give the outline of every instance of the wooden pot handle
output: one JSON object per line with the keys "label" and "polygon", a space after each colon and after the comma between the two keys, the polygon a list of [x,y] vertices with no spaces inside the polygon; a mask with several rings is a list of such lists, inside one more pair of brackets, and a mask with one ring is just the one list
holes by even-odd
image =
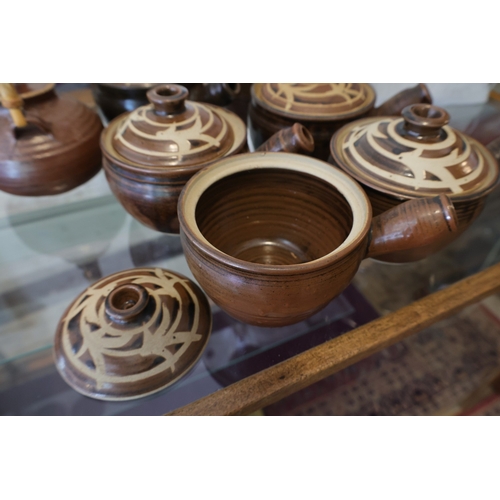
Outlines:
{"label": "wooden pot handle", "polygon": [[[442,194],[436,197],[414,199],[401,204],[372,219],[371,239],[368,250],[367,257],[383,257],[389,255],[394,255],[393,259],[383,259],[394,262],[405,262],[426,257],[435,251],[433,248],[438,247],[440,242],[450,240],[450,235],[458,231],[458,225],[455,210],[451,201],[447,196]],[[418,255],[418,258],[411,258],[411,254]],[[398,258],[399,253],[403,258]]]}
{"label": "wooden pot handle", "polygon": [[26,119],[21,109],[23,105],[23,101],[17,92],[13,84],[9,83],[0,83],[0,95],[2,106],[8,109],[10,113],[15,126],[18,127],[26,127],[27,123]]}

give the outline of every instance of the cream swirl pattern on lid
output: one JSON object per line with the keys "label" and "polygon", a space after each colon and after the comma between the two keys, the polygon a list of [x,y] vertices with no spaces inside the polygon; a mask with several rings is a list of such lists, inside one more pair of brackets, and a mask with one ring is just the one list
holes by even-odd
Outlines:
{"label": "cream swirl pattern on lid", "polygon": [[[121,142],[129,149],[141,154],[159,157],[170,157],[176,154],[182,155],[199,153],[214,147],[218,148],[228,129],[227,123],[224,121],[216,136],[214,137],[206,133],[214,125],[214,113],[207,108],[208,114],[208,120],[203,124],[198,105],[193,106],[195,111],[188,119],[169,125],[162,124],[148,119],[147,112],[152,108],[152,104],[134,111],[122,124],[116,132],[115,138]],[[163,145],[163,149],[158,151],[136,146],[125,138],[128,129],[137,136],[150,141],[160,141]],[[141,123],[160,129],[155,132],[144,132],[137,126]]]}
{"label": "cream swirl pattern on lid", "polygon": [[77,391],[94,398],[116,400],[131,399],[155,392],[171,384],[192,367],[201,354],[208,340],[211,326],[211,315],[207,300],[199,288],[183,276],[157,268],[143,268],[118,273],[103,279],[88,288],[72,303],[63,316],[56,335],[55,350],[58,369],[65,380]]}
{"label": "cream swirl pattern on lid", "polygon": [[286,117],[301,119],[318,120],[337,120],[361,115],[373,107],[375,96],[373,89],[368,84],[350,83],[327,83],[297,84],[270,83],[266,84],[255,84],[252,90],[254,98],[258,104],[268,110]]}
{"label": "cream swirl pattern on lid", "polygon": [[492,188],[498,174],[498,168],[494,159],[484,146],[447,125],[436,127],[431,139],[408,132],[405,119],[391,117],[362,119],[345,126],[334,135],[331,142],[331,151],[336,163],[363,184],[377,190],[390,194],[412,197],[432,195],[443,193],[455,199],[485,192]]}
{"label": "cream swirl pattern on lid", "polygon": [[139,108],[124,116],[116,125],[112,137],[112,143],[116,152],[127,160],[146,167],[179,166],[189,166],[211,162],[226,155],[234,145],[234,131],[225,116],[213,107],[186,100],[180,91],[178,96],[174,94],[171,104],[179,107],[173,113],[161,109],[161,93],[158,97],[159,101]]}

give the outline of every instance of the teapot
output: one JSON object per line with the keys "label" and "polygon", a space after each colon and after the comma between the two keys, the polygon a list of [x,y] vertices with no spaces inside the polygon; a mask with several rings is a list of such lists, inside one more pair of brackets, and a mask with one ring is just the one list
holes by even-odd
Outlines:
{"label": "teapot", "polygon": [[22,84],[17,86],[20,92],[11,84],[0,84],[2,103],[0,110],[0,190],[16,195],[31,196],[56,195],[70,190],[86,182],[99,172],[101,165],[99,142],[102,125],[98,115],[92,110],[77,100],[63,95],[59,96],[54,90],[55,84]]}

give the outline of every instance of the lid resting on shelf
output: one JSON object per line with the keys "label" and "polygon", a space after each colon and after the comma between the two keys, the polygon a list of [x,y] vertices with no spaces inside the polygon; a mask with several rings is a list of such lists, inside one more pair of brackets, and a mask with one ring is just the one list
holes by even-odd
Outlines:
{"label": "lid resting on shelf", "polygon": [[207,164],[238,150],[244,145],[246,138],[246,127],[239,117],[228,111],[218,107],[187,100],[189,93],[184,87],[173,84],[165,84],[151,89],[147,94],[150,104],[139,108],[127,114],[117,117],[103,134],[102,147],[110,154],[117,157],[126,163],[154,171],[163,167],[189,167]]}
{"label": "lid resting on shelf", "polygon": [[362,115],[373,107],[375,99],[375,93],[371,85],[359,83],[263,83],[252,85],[252,96],[255,103],[267,110],[284,117],[299,120],[312,120],[325,121],[346,119]]}
{"label": "lid resting on shelf", "polygon": [[100,280],[82,292],[68,308],[61,319],[56,333],[54,350],[57,368],[64,380],[77,391],[92,398],[107,400],[122,400],[133,399],[159,391],[173,383],[189,371],[200,357],[208,341],[211,330],[212,318],[208,300],[198,286],[184,276],[158,268],[138,268],[114,274]]}
{"label": "lid resting on shelf", "polygon": [[423,196],[433,196],[443,193],[449,195],[455,201],[475,198],[485,195],[494,188],[498,175],[498,164],[490,152],[482,144],[447,125],[450,116],[444,109],[426,104],[417,104],[406,107],[402,112],[403,117],[384,117],[360,119],[345,126],[335,133],[331,141],[330,148],[333,159],[343,169],[364,185],[379,191],[399,197],[408,198]]}

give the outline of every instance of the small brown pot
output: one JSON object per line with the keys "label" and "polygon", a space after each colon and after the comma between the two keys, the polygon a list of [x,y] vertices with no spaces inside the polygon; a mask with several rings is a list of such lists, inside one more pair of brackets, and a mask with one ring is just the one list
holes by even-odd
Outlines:
{"label": "small brown pot", "polygon": [[178,233],[177,203],[179,194],[189,178],[201,169],[218,159],[238,153],[246,147],[246,127],[240,118],[233,113],[220,107],[188,101],[188,90],[172,83],[156,87],[148,92],[149,105],[141,107],[130,113],[121,115],[110,123],[102,133],[101,142],[104,169],[111,189],[124,208],[141,223],[153,229],[167,233]]}
{"label": "small brown pot", "polygon": [[369,115],[398,115],[405,106],[413,103],[432,102],[428,89],[424,84],[402,91],[378,108],[374,109],[375,92],[369,84],[354,83],[346,84],[331,83],[315,84],[272,84],[255,83],[251,89],[251,102],[248,114],[248,128],[251,145],[256,149],[272,135],[282,128],[289,127],[295,122],[303,124],[313,135],[316,146],[312,156],[326,161],[329,155],[329,143],[334,132],[351,121]]}
{"label": "small brown pot", "polygon": [[[68,191],[86,182],[99,172],[101,165],[101,157],[99,142],[102,125],[97,114],[79,101],[63,95],[59,97],[54,90],[55,84],[25,84],[17,86],[19,95],[17,103],[4,103],[6,107],[0,109],[0,189],[15,195],[31,196],[54,195]],[[7,107],[17,110],[24,115],[25,123],[21,126],[16,126]]]}
{"label": "small brown pot", "polygon": [[481,212],[488,194],[495,188],[499,174],[497,161],[487,148],[474,139],[448,126],[449,116],[444,109],[429,105],[420,104],[406,107],[403,111],[403,117],[383,117],[358,120],[343,127],[331,139],[331,163],[341,168],[362,184],[369,197],[375,216],[407,200],[446,194],[453,201],[458,217],[459,231],[451,236],[448,242],[442,241],[442,245],[449,243],[465,230]]}
{"label": "small brown pot", "polygon": [[446,197],[411,201],[372,221],[371,208],[365,193],[355,181],[340,170],[321,161],[305,156],[286,153],[253,153],[239,155],[219,161],[200,172],[188,182],[179,199],[179,215],[182,244],[188,264],[198,282],[211,299],[232,316],[246,323],[263,326],[281,326],[301,321],[323,308],[349,284],[364,258],[384,254],[396,261],[426,257],[436,241],[456,230],[456,219],[453,207]]}
{"label": "small brown pot", "polygon": [[[93,83],[91,87],[94,99],[108,121],[110,121],[123,113],[132,111],[141,106],[148,105],[147,92],[161,84],[157,83]],[[240,84],[217,83],[195,84],[181,84],[190,91],[189,100],[203,102],[220,106],[225,106],[231,103],[235,97],[240,93]]]}

